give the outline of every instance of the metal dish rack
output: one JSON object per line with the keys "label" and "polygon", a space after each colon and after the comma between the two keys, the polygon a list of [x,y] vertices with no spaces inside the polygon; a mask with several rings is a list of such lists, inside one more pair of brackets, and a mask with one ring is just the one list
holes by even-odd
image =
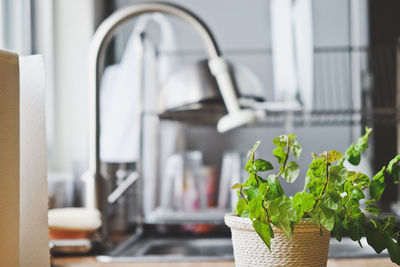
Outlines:
{"label": "metal dish rack", "polygon": [[[301,108],[301,100],[299,100],[299,107],[291,108],[284,108],[280,110],[272,110],[263,107],[263,99],[256,101],[253,108],[265,113],[264,119],[259,123],[249,127],[282,127],[289,116],[294,126],[319,126],[324,125],[328,126],[343,125],[393,125],[398,123],[400,119],[400,102],[397,91],[400,86],[400,44],[388,44],[375,47],[369,47],[365,46],[359,47],[350,46],[346,47],[322,47],[314,49],[314,93],[313,107],[312,111],[306,111]],[[226,55],[239,55],[252,54],[273,56],[271,50],[246,51],[240,50],[228,50]],[[186,51],[178,53],[167,50],[167,55],[176,57],[182,55],[196,57],[202,54],[198,51]],[[273,89],[265,88],[269,97],[264,100],[274,103]],[[250,101],[243,101],[242,107],[252,107]],[[202,115],[213,117],[214,113]],[[272,73],[267,73],[268,77],[272,77]]]}

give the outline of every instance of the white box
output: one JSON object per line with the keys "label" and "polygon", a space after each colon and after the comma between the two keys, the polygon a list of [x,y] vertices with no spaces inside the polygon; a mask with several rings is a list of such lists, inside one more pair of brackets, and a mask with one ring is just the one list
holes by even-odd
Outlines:
{"label": "white box", "polygon": [[45,267],[50,265],[48,241],[47,212],[48,201],[46,171],[45,121],[44,84],[44,70],[41,56],[35,56],[19,57],[15,54],[7,51],[0,51],[0,212],[1,216],[0,223],[0,250],[1,266]]}

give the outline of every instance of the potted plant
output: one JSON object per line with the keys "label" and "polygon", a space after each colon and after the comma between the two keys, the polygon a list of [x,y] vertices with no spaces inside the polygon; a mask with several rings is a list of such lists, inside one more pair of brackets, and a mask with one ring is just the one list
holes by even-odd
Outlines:
{"label": "potted plant", "polygon": [[[359,165],[361,158],[361,153],[368,147],[367,142],[372,130],[367,127],[365,134],[343,154],[334,150],[329,150],[318,155],[314,153],[306,174],[304,190],[292,196],[286,196],[279,181],[283,179],[290,183],[294,182],[300,173],[299,165],[290,159],[293,156],[298,159],[303,151],[294,134],[282,135],[272,140],[276,148],[272,151],[279,164],[277,174],[260,175],[273,169],[273,164],[263,159],[256,159],[255,154],[260,143],[258,140],[248,154],[249,159],[245,167],[250,176],[243,184],[235,184],[232,188],[237,190],[238,200],[234,213],[225,215],[225,222],[231,228],[236,266],[326,266],[329,247],[330,233],[341,242],[342,235],[346,235],[361,245],[360,240],[365,235],[369,245],[379,254],[386,248],[393,262],[400,265],[400,232],[395,231],[395,217],[377,218],[379,210],[375,203],[380,199],[390,178],[398,184],[400,172],[400,156],[398,155],[385,166],[371,179],[365,174],[351,170],[344,166]],[[368,191],[369,198],[365,199]]]}

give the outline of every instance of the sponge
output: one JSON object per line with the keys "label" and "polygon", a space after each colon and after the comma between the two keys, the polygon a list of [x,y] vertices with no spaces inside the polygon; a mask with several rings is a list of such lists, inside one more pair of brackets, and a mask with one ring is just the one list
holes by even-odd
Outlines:
{"label": "sponge", "polygon": [[100,228],[102,224],[101,213],[97,209],[79,208],[63,208],[59,209],[53,209],[48,211],[48,225],[50,230],[61,230],[70,231],[89,232],[94,231]]}

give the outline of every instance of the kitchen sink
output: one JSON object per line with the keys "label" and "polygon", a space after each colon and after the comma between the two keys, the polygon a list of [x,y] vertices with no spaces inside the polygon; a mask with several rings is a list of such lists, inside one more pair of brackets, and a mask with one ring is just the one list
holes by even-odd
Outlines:
{"label": "kitchen sink", "polygon": [[118,247],[106,255],[97,256],[96,259],[102,262],[121,262],[144,261],[220,261],[233,260],[233,252],[232,243],[230,238],[141,238],[131,243],[128,239],[122,246]]}
{"label": "kitchen sink", "polygon": [[[125,262],[168,261],[172,262],[187,261],[220,261],[233,260],[233,253],[232,244],[230,238],[142,238],[129,240],[110,252],[106,255],[97,256],[96,259],[102,262]],[[332,238],[330,245],[329,258],[357,258],[380,257],[387,257],[388,255],[386,250],[379,255],[376,254],[372,248],[368,246],[365,238],[361,239],[362,249],[358,243],[353,241],[349,238],[343,238],[342,242],[338,242],[337,240]]]}
{"label": "kitchen sink", "polygon": [[227,256],[231,256],[233,252],[232,247],[230,240],[222,239],[214,239],[212,240],[203,239],[199,240],[192,240],[183,242],[175,240],[168,242],[168,240],[163,241],[155,242],[150,246],[143,251],[143,255],[178,255],[194,257],[195,256],[201,255],[212,257]]}

